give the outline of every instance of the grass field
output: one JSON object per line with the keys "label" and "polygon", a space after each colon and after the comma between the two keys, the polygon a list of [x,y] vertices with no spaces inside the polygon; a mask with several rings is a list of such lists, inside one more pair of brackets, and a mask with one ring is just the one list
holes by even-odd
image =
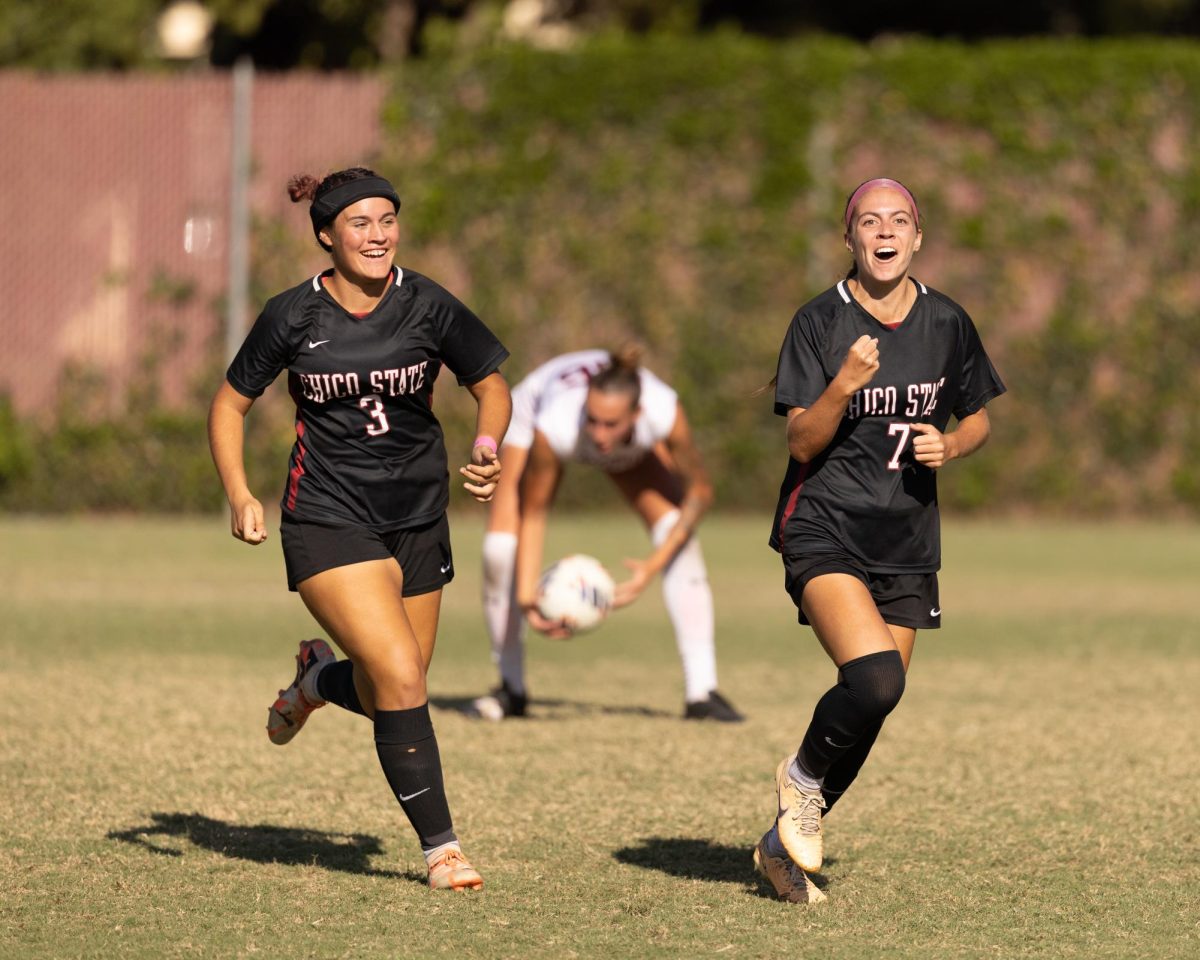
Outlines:
{"label": "grass field", "polygon": [[[465,717],[462,707],[493,680],[478,609],[478,517],[461,516],[454,525],[458,579],[448,590],[430,690],[457,828],[488,886],[480,895],[433,895],[425,889],[419,848],[378,770],[367,721],[328,708],[286,749],[269,745],[263,730],[267,704],[289,676],[296,641],[315,632],[298,600],[285,591],[277,536],[257,551],[230,540],[221,520],[2,520],[0,531],[0,957],[694,957],[1200,957],[1200,615],[1197,611],[1200,530],[1193,526],[948,525],[942,588],[945,628],[919,637],[908,690],[858,783],[827,822],[826,904],[805,909],[776,902],[751,874],[750,848],[772,817],[774,764],[796,744],[833,671],[807,630],[797,627],[762,518],[712,518],[702,533],[717,601],[721,687],[751,718],[737,728],[680,722],[682,678],[657,592],[573,643],[530,640],[531,689],[538,702],[531,719],[491,725]],[[559,519],[549,553],[586,548],[611,564],[643,541],[630,518]]]}

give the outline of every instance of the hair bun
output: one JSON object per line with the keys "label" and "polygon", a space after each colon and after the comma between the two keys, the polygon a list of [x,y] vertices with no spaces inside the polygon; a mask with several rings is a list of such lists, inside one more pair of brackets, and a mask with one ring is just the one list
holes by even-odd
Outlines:
{"label": "hair bun", "polygon": [[638,369],[645,351],[643,345],[639,342],[632,339],[623,343],[615,351],[610,351],[611,365],[615,368],[634,370]]}
{"label": "hair bun", "polygon": [[287,190],[292,202],[299,202],[303,200],[312,201],[315,197],[320,182],[313,176],[306,174],[292,176],[288,181]]}

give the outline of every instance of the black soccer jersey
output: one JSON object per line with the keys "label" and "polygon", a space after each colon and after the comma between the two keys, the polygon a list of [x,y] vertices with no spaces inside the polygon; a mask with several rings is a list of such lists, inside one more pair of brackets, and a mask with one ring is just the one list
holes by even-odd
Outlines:
{"label": "black soccer jersey", "polygon": [[288,388],[296,406],[296,436],[281,505],[286,515],[298,520],[337,525],[359,525],[381,532],[421,525],[441,515],[449,500],[449,482],[442,430],[431,408],[433,384],[443,363],[458,377],[459,384],[472,384],[495,372],[509,352],[471,311],[437,283],[415,272],[394,268],[393,281],[373,311],[359,318],[344,309],[324,287],[325,273],[269,300],[227,372],[228,383],[245,396],[257,398],[284,368],[288,370]]}
{"label": "black soccer jersey", "polygon": [[879,322],[854,299],[844,281],[809,302],[795,314],[780,353],[774,411],[783,416],[793,407],[811,408],[837,374],[851,345],[864,334],[879,338],[879,368],[871,382],[853,396],[830,445],[808,464],[789,459],[769,542],[777,550],[790,555],[848,554],[873,573],[935,572],[940,567],[940,536],[935,472],[913,460],[911,423],[929,423],[944,432],[953,413],[959,420],[977,411],[1006,389],[989,360],[969,315],[950,299],[914,280],[918,295],[906,319],[893,329]]}

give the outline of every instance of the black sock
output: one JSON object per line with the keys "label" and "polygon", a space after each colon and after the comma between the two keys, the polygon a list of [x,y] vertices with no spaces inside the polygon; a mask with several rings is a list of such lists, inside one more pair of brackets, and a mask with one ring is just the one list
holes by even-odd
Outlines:
{"label": "black sock", "polygon": [[439,751],[427,704],[405,710],[377,710],[374,721],[374,734],[378,756],[387,780],[419,838],[423,849],[428,850],[456,839],[445,795]]}
{"label": "black sock", "polygon": [[365,716],[367,715],[361,704],[353,680],[353,661],[346,659],[328,665],[321,670],[316,679],[317,692],[325,700],[354,713]]}
{"label": "black sock", "polygon": [[890,650],[862,656],[841,666],[841,681],[824,694],[817,705],[797,756],[800,766],[814,778],[820,779],[826,776],[835,762],[844,755],[877,723],[881,723],[899,701],[904,689],[905,675],[902,658],[897,650]]}
{"label": "black sock", "polygon": [[883,725],[883,721],[879,720],[860,736],[856,743],[831,765],[824,780],[821,790],[827,805],[822,815],[826,815],[854,781],[866,760]]}

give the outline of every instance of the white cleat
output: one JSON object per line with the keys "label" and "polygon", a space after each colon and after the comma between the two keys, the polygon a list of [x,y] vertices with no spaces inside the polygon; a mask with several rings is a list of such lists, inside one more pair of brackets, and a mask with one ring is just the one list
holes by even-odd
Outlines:
{"label": "white cleat", "polygon": [[753,859],[756,871],[770,882],[780,899],[786,902],[813,904],[827,901],[827,895],[816,886],[808,875],[787,857],[773,857],[767,850],[767,838],[765,834],[754,848]]}
{"label": "white cleat", "polygon": [[784,757],[778,766],[776,775],[777,793],[777,827],[782,844],[791,858],[804,872],[815,872],[820,869],[823,859],[822,814],[827,805],[820,791],[809,792],[790,778],[788,771],[792,757]]}

